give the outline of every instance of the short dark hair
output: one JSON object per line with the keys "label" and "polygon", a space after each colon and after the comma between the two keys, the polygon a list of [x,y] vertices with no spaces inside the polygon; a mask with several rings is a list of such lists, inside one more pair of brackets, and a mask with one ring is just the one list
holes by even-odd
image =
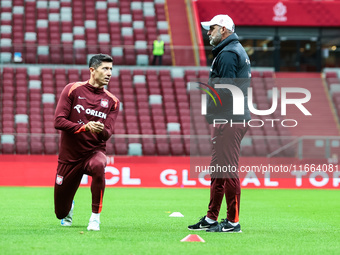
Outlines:
{"label": "short dark hair", "polygon": [[93,56],[92,56],[89,62],[89,67],[92,67],[96,69],[97,68],[103,63],[101,62],[108,62],[113,63],[113,61],[112,57],[106,54],[97,54]]}

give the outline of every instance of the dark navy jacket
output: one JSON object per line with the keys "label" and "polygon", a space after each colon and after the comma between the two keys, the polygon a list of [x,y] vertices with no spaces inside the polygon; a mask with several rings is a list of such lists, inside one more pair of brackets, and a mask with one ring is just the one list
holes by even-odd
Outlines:
{"label": "dark navy jacket", "polygon": [[211,93],[214,97],[217,103],[217,107],[210,96],[207,96],[207,113],[206,118],[208,123],[212,124],[214,119],[224,119],[235,122],[240,122],[247,121],[251,119],[247,101],[248,97],[247,90],[250,85],[250,79],[251,75],[250,66],[250,61],[248,56],[238,39],[237,34],[233,33],[217,45],[212,51],[214,58],[210,71],[209,79],[209,83],[213,88],[217,84],[231,84],[236,86],[242,90],[244,97],[244,115],[233,115],[233,98],[230,90],[225,88],[216,89],[216,90],[222,101],[222,106],[220,103],[216,94],[209,89]]}

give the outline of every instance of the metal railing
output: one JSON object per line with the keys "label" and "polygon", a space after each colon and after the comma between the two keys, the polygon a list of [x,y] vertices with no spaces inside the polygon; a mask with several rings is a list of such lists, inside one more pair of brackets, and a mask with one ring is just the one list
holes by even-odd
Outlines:
{"label": "metal railing", "polygon": [[340,152],[340,136],[302,136],[300,137],[294,137],[291,142],[286,144],[274,151],[268,154],[267,157],[274,157],[279,154],[285,150],[290,150],[288,149],[296,150],[296,157],[300,159],[309,158],[318,158],[318,159],[322,158],[327,159],[334,158],[338,159]]}
{"label": "metal railing", "polygon": [[[281,136],[246,136],[244,139],[247,143],[242,143],[241,148],[241,156],[242,154],[242,149],[246,146],[251,146],[255,147],[256,141],[266,141],[267,146],[274,141],[281,141],[282,146],[274,150],[263,156],[270,158],[277,157],[293,157],[301,159],[309,158],[318,159],[338,159],[340,152],[340,137],[336,136],[305,136],[297,137],[289,136],[285,137]],[[197,145],[201,142],[203,146],[210,146],[210,135],[173,135],[169,134],[159,135],[152,134],[148,135],[136,134],[114,134],[109,140],[108,142],[114,144],[116,139],[125,139],[128,145],[130,139],[139,139],[140,143],[142,143],[142,139],[153,139],[155,144],[157,139],[166,139],[170,143],[171,139],[181,140],[184,146],[185,140],[190,140],[191,143]],[[8,134],[0,133],[1,148],[7,144],[3,137],[11,137],[12,141],[8,142],[15,144],[21,139],[26,138],[27,146],[29,147],[31,141],[38,141],[44,144],[44,142],[54,140],[58,146],[58,142],[59,134],[42,134],[32,133],[22,134],[16,133]],[[291,140],[286,143],[282,143],[283,140]],[[30,148],[26,148],[29,154],[30,152]],[[254,155],[246,155],[249,156],[257,156],[255,152]]]}

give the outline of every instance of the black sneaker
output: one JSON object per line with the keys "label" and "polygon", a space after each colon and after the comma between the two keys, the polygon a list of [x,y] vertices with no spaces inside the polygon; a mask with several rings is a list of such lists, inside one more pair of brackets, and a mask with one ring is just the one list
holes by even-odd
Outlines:
{"label": "black sneaker", "polygon": [[215,222],[211,224],[206,221],[205,218],[207,216],[203,216],[199,221],[199,222],[193,225],[189,225],[188,228],[190,230],[208,230],[213,227],[215,227],[219,224],[218,223],[216,220]]}
{"label": "black sneaker", "polygon": [[212,227],[206,230],[208,232],[242,232],[241,229],[239,222],[236,226],[234,226],[226,219],[222,219],[222,221],[214,227]]}

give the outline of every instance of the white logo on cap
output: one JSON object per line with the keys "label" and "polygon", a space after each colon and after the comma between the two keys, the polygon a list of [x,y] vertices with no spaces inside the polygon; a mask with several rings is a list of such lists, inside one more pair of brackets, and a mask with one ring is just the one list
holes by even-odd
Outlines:
{"label": "white logo on cap", "polygon": [[285,15],[287,12],[287,8],[282,2],[278,2],[273,8],[273,9],[275,16],[273,17],[273,21],[278,22],[285,22],[287,21],[287,17]]}

